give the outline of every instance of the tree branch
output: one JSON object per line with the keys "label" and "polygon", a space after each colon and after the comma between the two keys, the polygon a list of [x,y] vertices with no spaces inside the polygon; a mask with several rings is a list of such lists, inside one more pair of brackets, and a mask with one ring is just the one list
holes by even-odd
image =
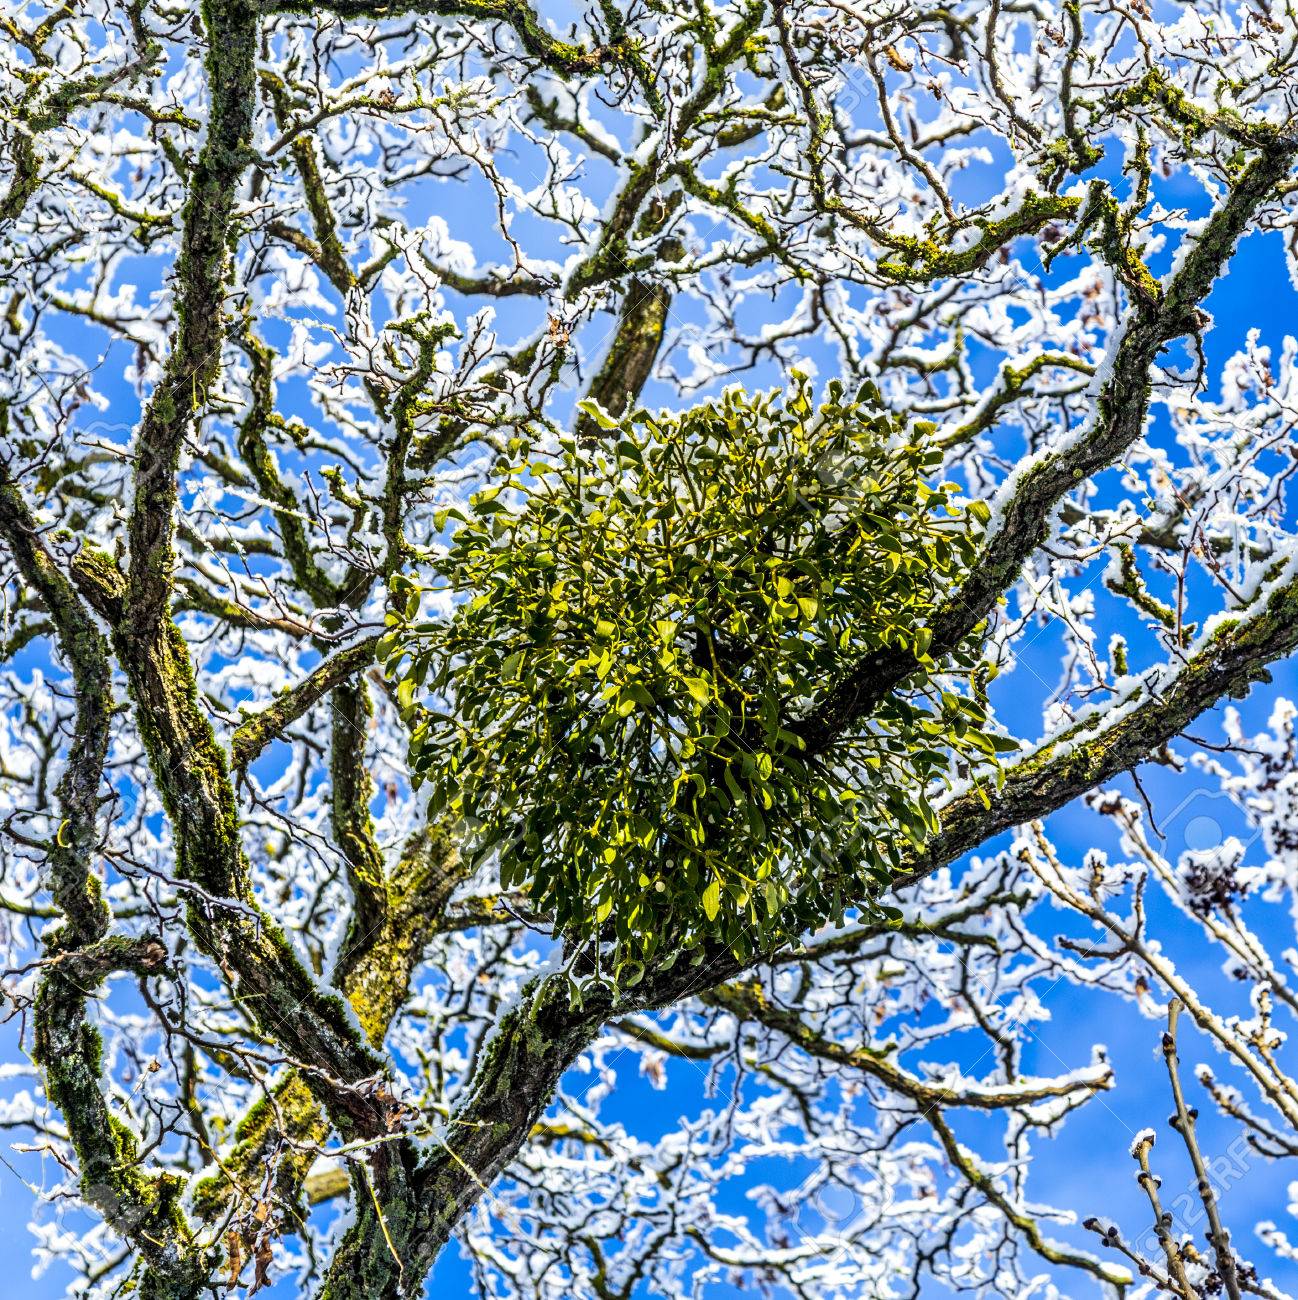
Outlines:
{"label": "tree branch", "polygon": [[373,634],[339,651],[319,664],[308,676],[280,696],[274,703],[241,724],[231,738],[231,765],[237,775],[243,773],[267,745],[294,722],[305,714],[328,692],[372,663],[379,634]]}
{"label": "tree branch", "polygon": [[[1144,432],[1150,389],[1149,370],[1162,350],[1172,340],[1201,330],[1199,306],[1222,271],[1258,208],[1274,195],[1275,187],[1289,171],[1298,143],[1280,136],[1247,166],[1156,297],[1136,297],[1112,354],[1113,364],[1097,393],[1094,424],[1060,448],[1032,460],[1006,484],[996,516],[997,526],[963,584],[930,619],[932,638],[929,652],[935,659],[952,652],[991,613],[1003,592],[1016,580],[1028,556],[1048,538],[1051,515],[1068,492],[1122,455]],[[811,715],[791,726],[811,754],[819,752],[854,723],[866,717],[918,667],[911,653],[882,649],[865,656]]]}
{"label": "tree branch", "polygon": [[1242,698],[1254,682],[1270,680],[1266,665],[1298,650],[1298,578],[1292,574],[1292,560],[1284,574],[1266,587],[1249,614],[1215,627],[1177,669],[1152,671],[1117,704],[1090,714],[1007,769],[1002,787],[985,804],[975,791],[962,794],[940,809],[942,828],[894,885],[900,888],[952,861],[1004,830],[1044,817],[1091,788],[1141,763],[1224,697]]}

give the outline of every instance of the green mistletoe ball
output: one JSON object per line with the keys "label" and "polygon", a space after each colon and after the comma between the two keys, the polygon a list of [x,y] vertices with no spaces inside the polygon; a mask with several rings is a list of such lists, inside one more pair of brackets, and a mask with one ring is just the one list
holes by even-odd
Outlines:
{"label": "green mistletoe ball", "polygon": [[[503,887],[520,889],[573,942],[596,941],[603,968],[631,981],[645,964],[717,939],[744,956],[869,903],[937,822],[929,799],[954,765],[988,765],[1004,742],[988,734],[974,658],[959,650],[940,665],[930,656],[929,616],[971,565],[987,508],[932,480],[941,460],[926,434],[884,409],[872,385],[849,401],[836,383],[817,405],[808,380],[796,375],[788,392],[748,396],[738,389],[677,415],[638,411],[618,423],[590,405],[605,435],[594,442],[565,438],[516,456],[455,520],[438,576],[460,599],[446,622],[420,622],[421,589],[410,581],[398,590],[382,652],[414,721],[410,758],[415,779],[431,787],[435,807],[461,819],[479,854],[497,853]],[[863,657],[882,648],[912,657],[914,672],[863,724],[813,755],[800,739],[799,724]]]}

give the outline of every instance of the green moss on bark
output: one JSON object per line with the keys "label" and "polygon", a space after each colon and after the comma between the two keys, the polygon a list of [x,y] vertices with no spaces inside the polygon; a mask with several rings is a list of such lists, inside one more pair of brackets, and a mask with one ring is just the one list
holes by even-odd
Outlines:
{"label": "green moss on bark", "polygon": [[421,831],[410,838],[394,870],[384,878],[382,889],[382,914],[376,930],[367,935],[349,934],[348,964],[340,982],[372,1045],[379,1048],[394,1016],[409,995],[410,981],[432,938],[439,932],[451,894],[464,876],[455,840],[444,827],[436,826]]}
{"label": "green moss on bark", "polygon": [[220,1159],[221,1169],[197,1183],[193,1195],[194,1211],[207,1223],[219,1221],[235,1197],[249,1205],[260,1198],[269,1186],[279,1231],[291,1229],[303,1218],[302,1186],[319,1146],[328,1137],[329,1125],[317,1101],[299,1074],[294,1071],[284,1076],[269,1095],[258,1100],[237,1125],[233,1148]]}
{"label": "green moss on bark", "polygon": [[978,240],[968,247],[957,250],[930,238],[880,233],[881,241],[894,250],[894,256],[880,261],[877,270],[885,277],[899,283],[927,283],[939,279],[968,275],[982,267],[992,256],[1016,238],[1036,233],[1052,221],[1071,219],[1081,206],[1079,199],[1048,194],[1029,193],[1018,210],[996,220],[979,219],[974,223],[980,231]]}

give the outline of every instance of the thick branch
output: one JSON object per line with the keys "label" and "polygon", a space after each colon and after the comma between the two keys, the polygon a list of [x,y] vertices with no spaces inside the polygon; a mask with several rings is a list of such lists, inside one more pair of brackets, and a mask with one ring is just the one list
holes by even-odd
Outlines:
{"label": "thick branch", "polygon": [[47,1095],[63,1116],[79,1163],[82,1195],[138,1250],[146,1266],[140,1294],[160,1300],[190,1300],[198,1296],[213,1262],[209,1252],[193,1250],[188,1224],[178,1201],[184,1180],[174,1175],[141,1173],[138,1136],[110,1110],[103,1090],[101,1037],[88,1016],[88,1002],[109,975],[120,969],[147,975],[165,964],[168,949],[159,941],[106,937],[110,916],[92,868],[98,840],[97,814],[112,711],[111,676],[105,643],[74,587],[42,544],[33,517],[12,481],[0,476],[0,531],[24,580],[38,592],[54,623],[59,649],[71,668],[76,704],[74,735],[56,792],[60,822],[49,853],[52,892],[65,923],[46,938],[47,967],[35,999],[33,1060],[43,1069]]}
{"label": "thick branch", "polygon": [[307,6],[303,0],[274,0],[266,6],[266,13],[295,13],[324,11],[344,20],[394,18],[413,14],[474,19],[505,24],[513,30],[525,52],[556,73],[566,76],[594,73],[606,66],[620,63],[628,67],[638,67],[639,57],[628,42],[616,42],[590,47],[561,40],[553,36],[538,13],[523,0],[331,0],[323,5]]}
{"label": "thick branch", "polygon": [[206,141],[193,174],[177,271],[179,325],[176,340],[139,431],[135,492],[128,527],[130,570],[124,583],[109,557],[83,550],[77,576],[113,626],[113,642],[134,698],[138,729],[174,835],[178,876],[201,887],[207,897],[189,903],[188,923],[197,945],[224,973],[234,994],[262,1030],[288,1052],[345,1140],[381,1139],[368,1156],[377,1200],[397,1214],[409,1198],[408,1176],[414,1157],[408,1144],[388,1140],[400,1124],[400,1106],[382,1083],[383,1062],[371,1051],[340,998],[326,992],[297,958],[287,937],[257,905],[241,843],[237,805],[227,761],[201,703],[187,645],[168,613],[173,584],[177,468],[181,444],[216,376],[224,333],[223,293],[235,195],[250,156],[258,40],[258,10],[242,0],[207,8],[211,112]]}
{"label": "thick branch", "polygon": [[95,941],[106,932],[110,917],[91,866],[97,843],[97,812],[112,711],[111,674],[104,640],[73,586],[43,544],[34,519],[15,484],[0,472],[0,532],[25,582],[39,595],[52,621],[60,651],[71,669],[76,703],[76,719],[67,764],[56,791],[62,820],[50,852],[51,882],[55,903],[66,919],[65,943],[74,947]]}
{"label": "thick branch", "polygon": [[1115,705],[1088,715],[1008,769],[1002,788],[991,796],[988,808],[975,792],[961,795],[941,810],[942,831],[930,841],[900,886],[953,861],[1001,831],[1041,818],[1106,780],[1141,763],[1224,697],[1243,697],[1254,682],[1269,680],[1267,665],[1298,650],[1298,578],[1288,575],[1274,583],[1257,601],[1252,612],[1236,621],[1219,624],[1168,680],[1167,669],[1152,673]]}
{"label": "thick branch", "polygon": [[218,374],[224,337],[225,280],[236,189],[252,157],[251,138],[256,99],[254,72],[259,29],[258,8],[251,0],[231,0],[205,10],[209,46],[206,64],[211,103],[207,136],[192,175],[176,272],[178,329],[159,384],[148,403],[137,439],[137,472],[128,532],[130,546],[129,599],[136,636],[152,638],[167,619],[174,562],[173,545],[178,494],[176,477],[181,447]]}
{"label": "thick branch", "polygon": [[[952,861],[1004,829],[1051,813],[1102,781],[1140,762],[1226,694],[1241,694],[1266,675],[1266,664],[1298,648],[1298,577],[1278,578],[1249,616],[1219,627],[1168,684],[1142,684],[1134,694],[1145,702],[1132,710],[1094,715],[1009,769],[1003,789],[987,809],[974,793],[957,799],[943,811],[943,827],[896,889]],[[429,1221],[430,1238],[420,1244],[429,1265],[455,1225],[524,1143],[562,1073],[606,1019],[700,995],[727,998],[727,993],[708,993],[743,973],[744,965],[722,949],[703,952],[695,965],[679,962],[669,970],[651,972],[641,984],[606,1006],[593,996],[578,1008],[568,1001],[566,980],[554,977],[535,988],[507,1018],[475,1072],[477,1080],[469,1101],[452,1118],[446,1135],[447,1153],[436,1157],[421,1177],[421,1202],[444,1208]],[[343,1279],[336,1276],[330,1300],[359,1300],[360,1292],[347,1290]]]}
{"label": "thick branch", "polygon": [[[1015,582],[1027,558],[1048,539],[1050,518],[1062,499],[1082,481],[1110,465],[1143,435],[1150,391],[1149,370],[1168,342],[1201,329],[1199,308],[1259,207],[1275,194],[1276,187],[1288,172],[1298,144],[1281,140],[1251,161],[1157,296],[1136,297],[1124,329],[1112,348],[1113,366],[1098,393],[1093,426],[1058,450],[1032,461],[1007,484],[997,516],[998,523],[961,588],[933,615],[930,654],[936,658],[951,652],[990,615],[1003,592]],[[793,727],[812,753],[820,751],[847,728],[868,715],[918,667],[912,655],[884,649],[864,657],[812,715]]]}
{"label": "thick branch", "polygon": [[[622,304],[618,327],[587,395],[613,416],[621,416],[639,396],[649,378],[662,343],[671,298],[666,286],[632,278]],[[582,415],[577,422],[577,434],[582,437],[599,437],[599,431],[590,417]]]}

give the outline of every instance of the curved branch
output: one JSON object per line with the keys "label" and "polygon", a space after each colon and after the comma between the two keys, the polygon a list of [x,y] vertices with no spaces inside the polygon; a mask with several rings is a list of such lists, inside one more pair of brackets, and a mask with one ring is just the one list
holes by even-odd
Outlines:
{"label": "curved branch", "polygon": [[974,791],[959,796],[940,809],[942,828],[894,885],[899,888],[953,861],[1000,832],[1046,816],[1084,792],[1144,761],[1224,697],[1243,697],[1254,682],[1269,680],[1267,665],[1298,650],[1298,582],[1292,559],[1283,575],[1272,582],[1245,617],[1221,623],[1204,636],[1179,668],[1153,670],[1113,706],[1092,712],[1006,770],[1003,786],[985,802]]}
{"label": "curved branch", "polygon": [[[1143,435],[1150,391],[1149,370],[1168,343],[1203,327],[1199,306],[1222,271],[1258,208],[1275,194],[1275,187],[1288,174],[1298,143],[1282,137],[1249,164],[1156,297],[1136,297],[1125,325],[1111,351],[1112,362],[1096,392],[1096,414],[1091,425],[1061,447],[1030,461],[1008,481],[995,514],[996,525],[964,583],[931,618],[932,640],[929,653],[935,658],[951,653],[993,611],[999,598],[1015,581],[1028,557],[1048,538],[1051,516],[1065,496],[1084,480],[1110,465]],[[844,680],[836,685],[812,715],[791,726],[812,754],[820,751],[855,722],[866,717],[919,666],[910,653],[883,649],[864,657]]]}
{"label": "curved branch", "polygon": [[317,666],[308,676],[280,696],[274,703],[245,721],[235,732],[231,741],[232,766],[236,774],[242,774],[268,744],[308,711],[328,692],[371,664],[380,634],[373,634],[337,652]]}

